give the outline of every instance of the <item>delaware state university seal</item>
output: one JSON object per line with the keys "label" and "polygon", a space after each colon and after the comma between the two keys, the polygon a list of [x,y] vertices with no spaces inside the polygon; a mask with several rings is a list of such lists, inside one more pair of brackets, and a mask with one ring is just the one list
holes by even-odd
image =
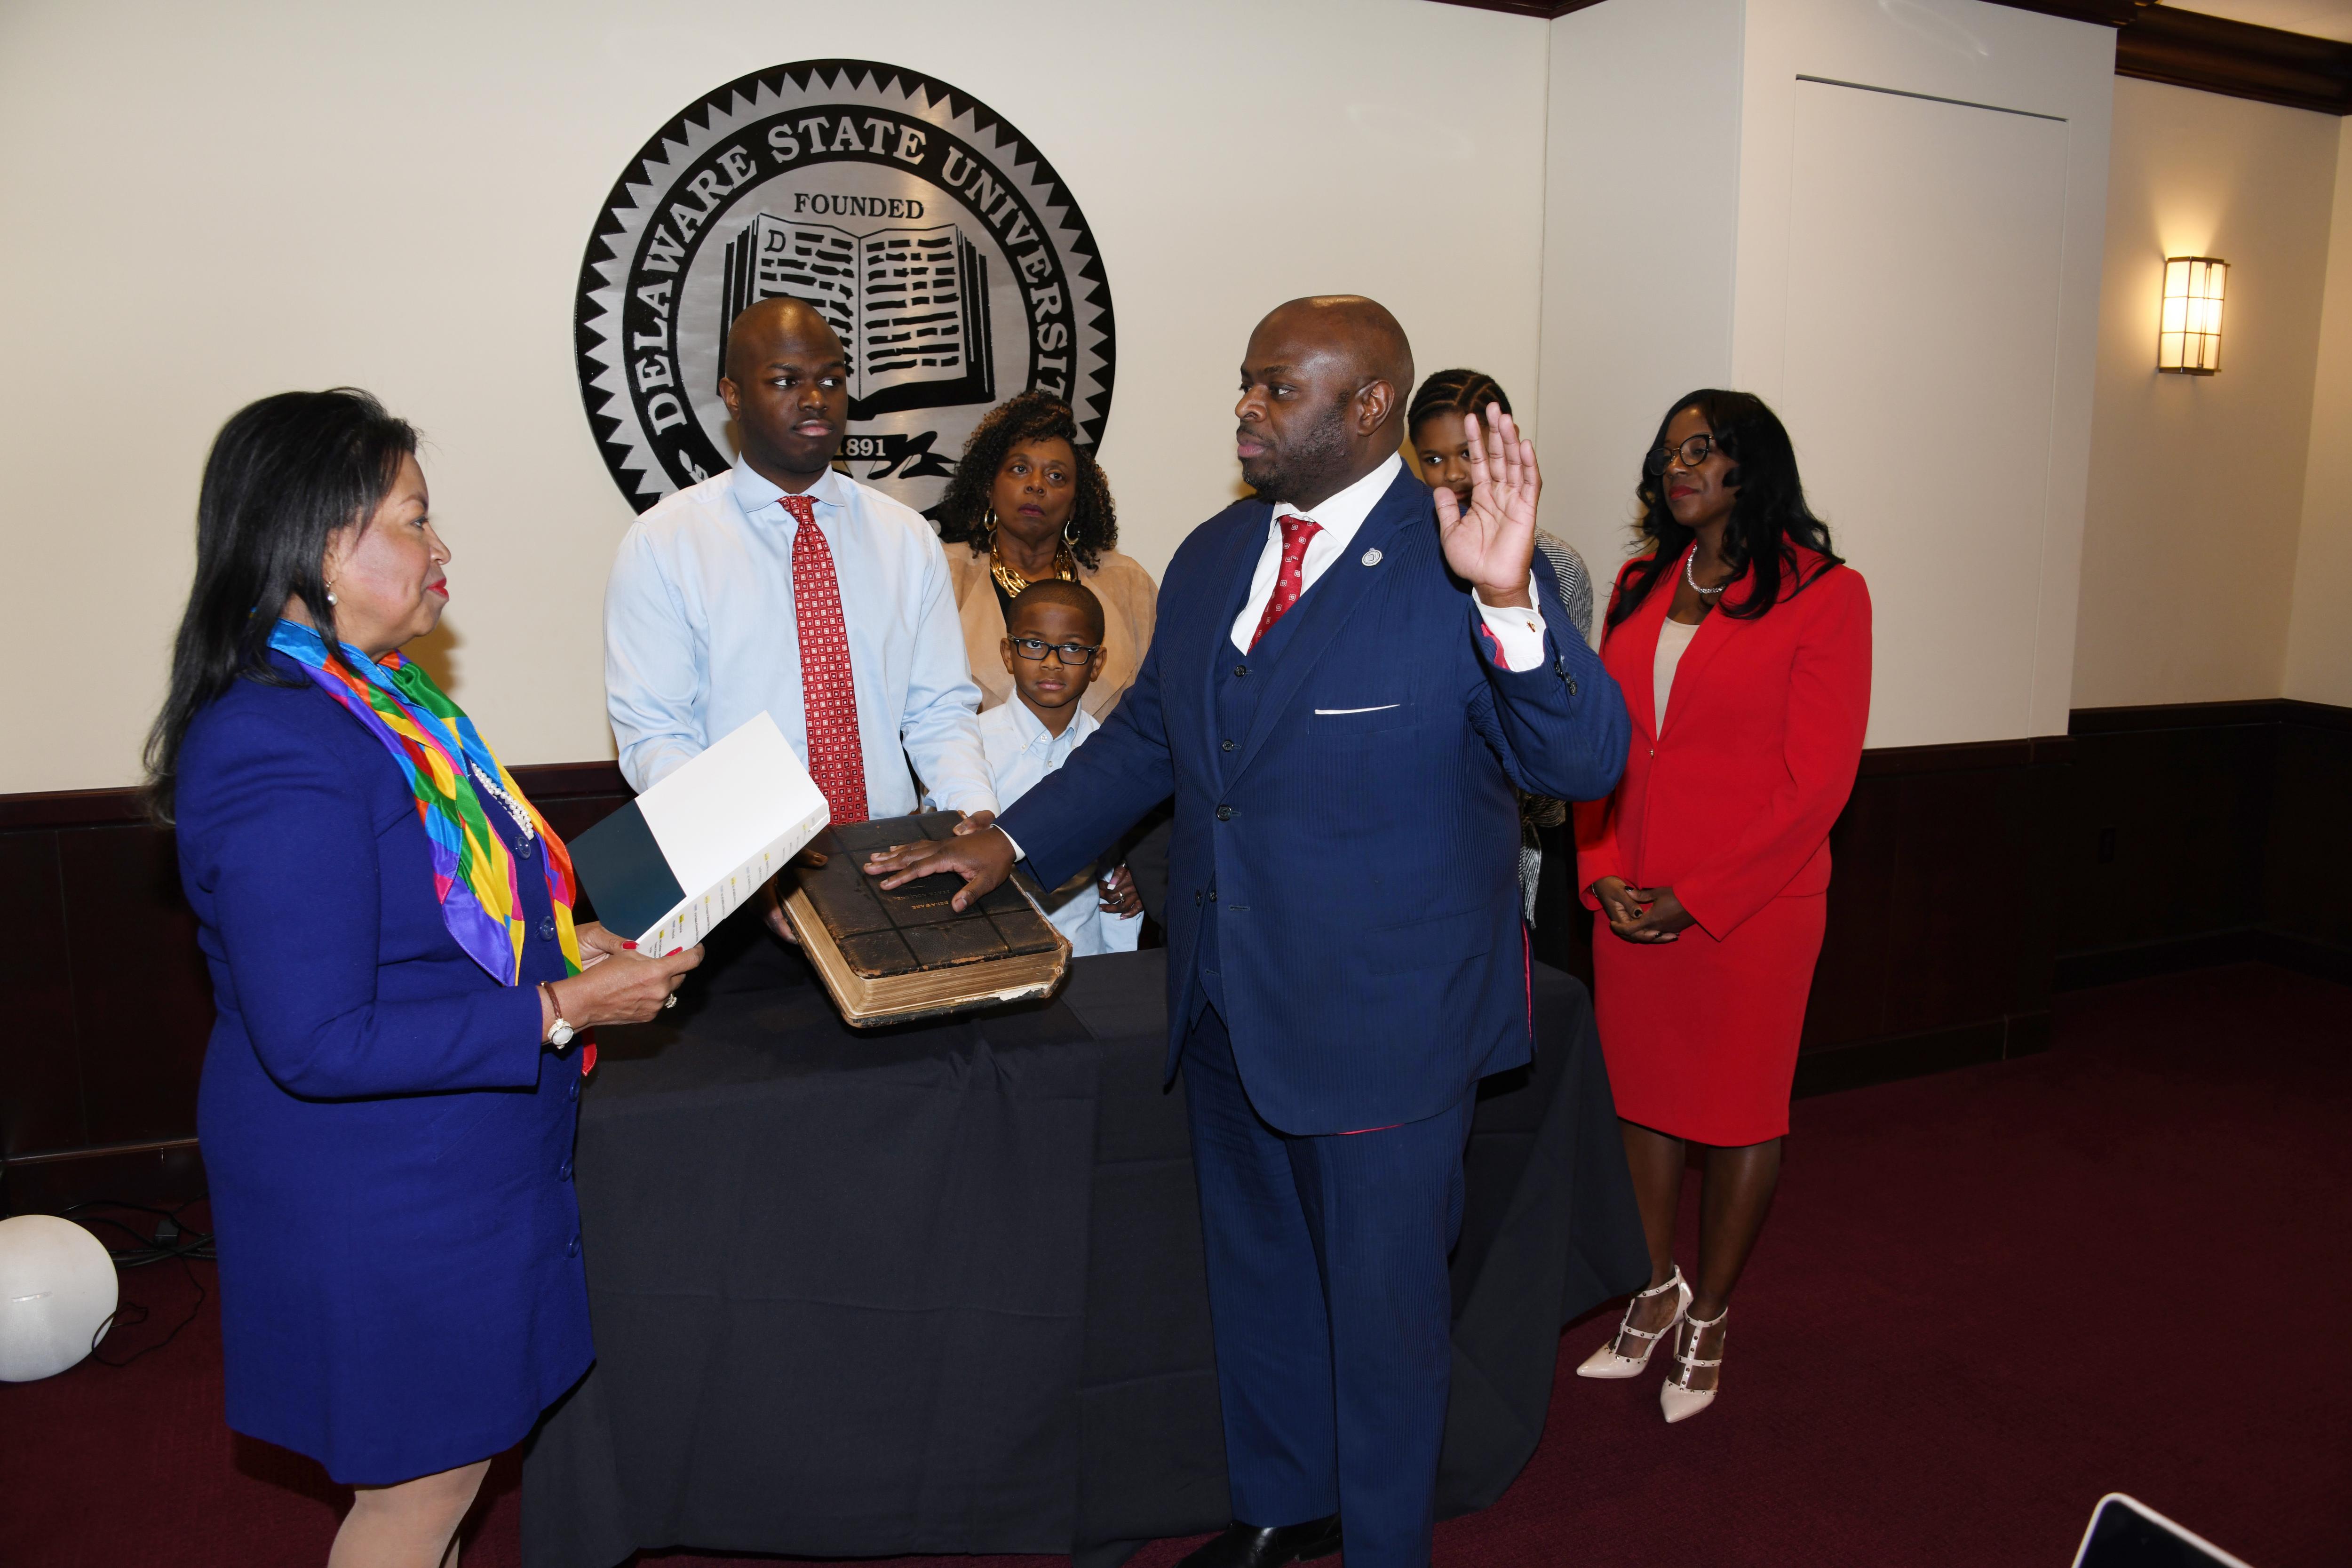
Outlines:
{"label": "delaware state university seal", "polygon": [[1116,345],[1110,294],[1095,243],[1074,198],[1045,156],[992,110],[950,86],[894,66],[834,58],[778,66],[730,82],[686,110],[646,142],[613,188],[585,252],[574,313],[577,358],[586,410],[614,478],[636,510],[732,465],[736,450],[719,389],[728,325],[749,304],[781,294],[814,303],[839,331],[850,366],[850,422],[841,455],[851,475],[921,510],[934,505],[971,429],[1002,398],[1034,388],[1069,403],[1085,442],[1099,442],[1110,405]]}

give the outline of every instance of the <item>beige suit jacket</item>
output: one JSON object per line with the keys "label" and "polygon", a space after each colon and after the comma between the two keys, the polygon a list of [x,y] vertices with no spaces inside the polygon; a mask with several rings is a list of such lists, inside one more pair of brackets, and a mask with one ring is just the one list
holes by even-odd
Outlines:
{"label": "beige suit jacket", "polygon": [[[1080,570],[1080,580],[1102,601],[1106,620],[1104,668],[1082,699],[1083,707],[1099,721],[1107,718],[1138,673],[1155,626],[1157,587],[1150,574],[1132,559],[1114,550],[1104,552],[1095,571]],[[982,691],[982,712],[1011,699],[1013,679],[1004,668],[1001,646],[1006,631],[1003,612],[992,584],[987,555],[961,542],[946,545],[953,591],[972,675]]]}

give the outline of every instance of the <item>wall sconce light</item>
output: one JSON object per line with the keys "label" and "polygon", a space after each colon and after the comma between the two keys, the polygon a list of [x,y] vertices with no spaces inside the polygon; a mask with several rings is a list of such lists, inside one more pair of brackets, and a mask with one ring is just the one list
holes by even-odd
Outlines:
{"label": "wall sconce light", "polygon": [[2158,372],[2211,375],[2219,371],[2227,262],[2209,258],[2167,258],[2158,346]]}

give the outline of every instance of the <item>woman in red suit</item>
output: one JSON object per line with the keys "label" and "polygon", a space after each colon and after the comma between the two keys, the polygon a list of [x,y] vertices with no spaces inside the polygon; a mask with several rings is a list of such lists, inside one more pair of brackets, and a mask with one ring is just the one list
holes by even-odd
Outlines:
{"label": "woman in red suit", "polygon": [[[1620,572],[1603,631],[1602,661],[1624,691],[1633,723],[1628,766],[1611,797],[1578,806],[1579,884],[1595,915],[1597,1019],[1654,1266],[1649,1288],[1631,1301],[1618,1334],[1578,1369],[1586,1377],[1631,1378],[1670,1337],[1675,1366],[1660,1394],[1669,1423],[1695,1415],[1716,1397],[1730,1294],[1761,1227],[1777,1179],[1804,1008],[1823,932],[1831,827],[1850,795],[1866,728],[1871,670],[1870,601],[1862,577],[1833,554],[1826,527],[1808,511],[1789,435],[1772,410],[1749,394],[1704,389],[1676,402],[1646,458],[1638,491],[1650,549]],[[1687,1142],[1706,1145],[1696,1287],[1685,1281],[1672,1247]]]}

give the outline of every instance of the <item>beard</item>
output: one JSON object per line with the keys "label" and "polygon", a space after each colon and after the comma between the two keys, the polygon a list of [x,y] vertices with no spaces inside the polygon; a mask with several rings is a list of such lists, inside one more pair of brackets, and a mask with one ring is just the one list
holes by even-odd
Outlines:
{"label": "beard", "polygon": [[1315,492],[1326,481],[1345,472],[1349,455],[1344,420],[1353,397],[1344,397],[1333,402],[1315,423],[1276,442],[1270,432],[1261,432],[1256,438],[1269,442],[1269,450],[1260,458],[1242,462],[1242,477],[1262,501],[1299,503],[1299,497]]}

